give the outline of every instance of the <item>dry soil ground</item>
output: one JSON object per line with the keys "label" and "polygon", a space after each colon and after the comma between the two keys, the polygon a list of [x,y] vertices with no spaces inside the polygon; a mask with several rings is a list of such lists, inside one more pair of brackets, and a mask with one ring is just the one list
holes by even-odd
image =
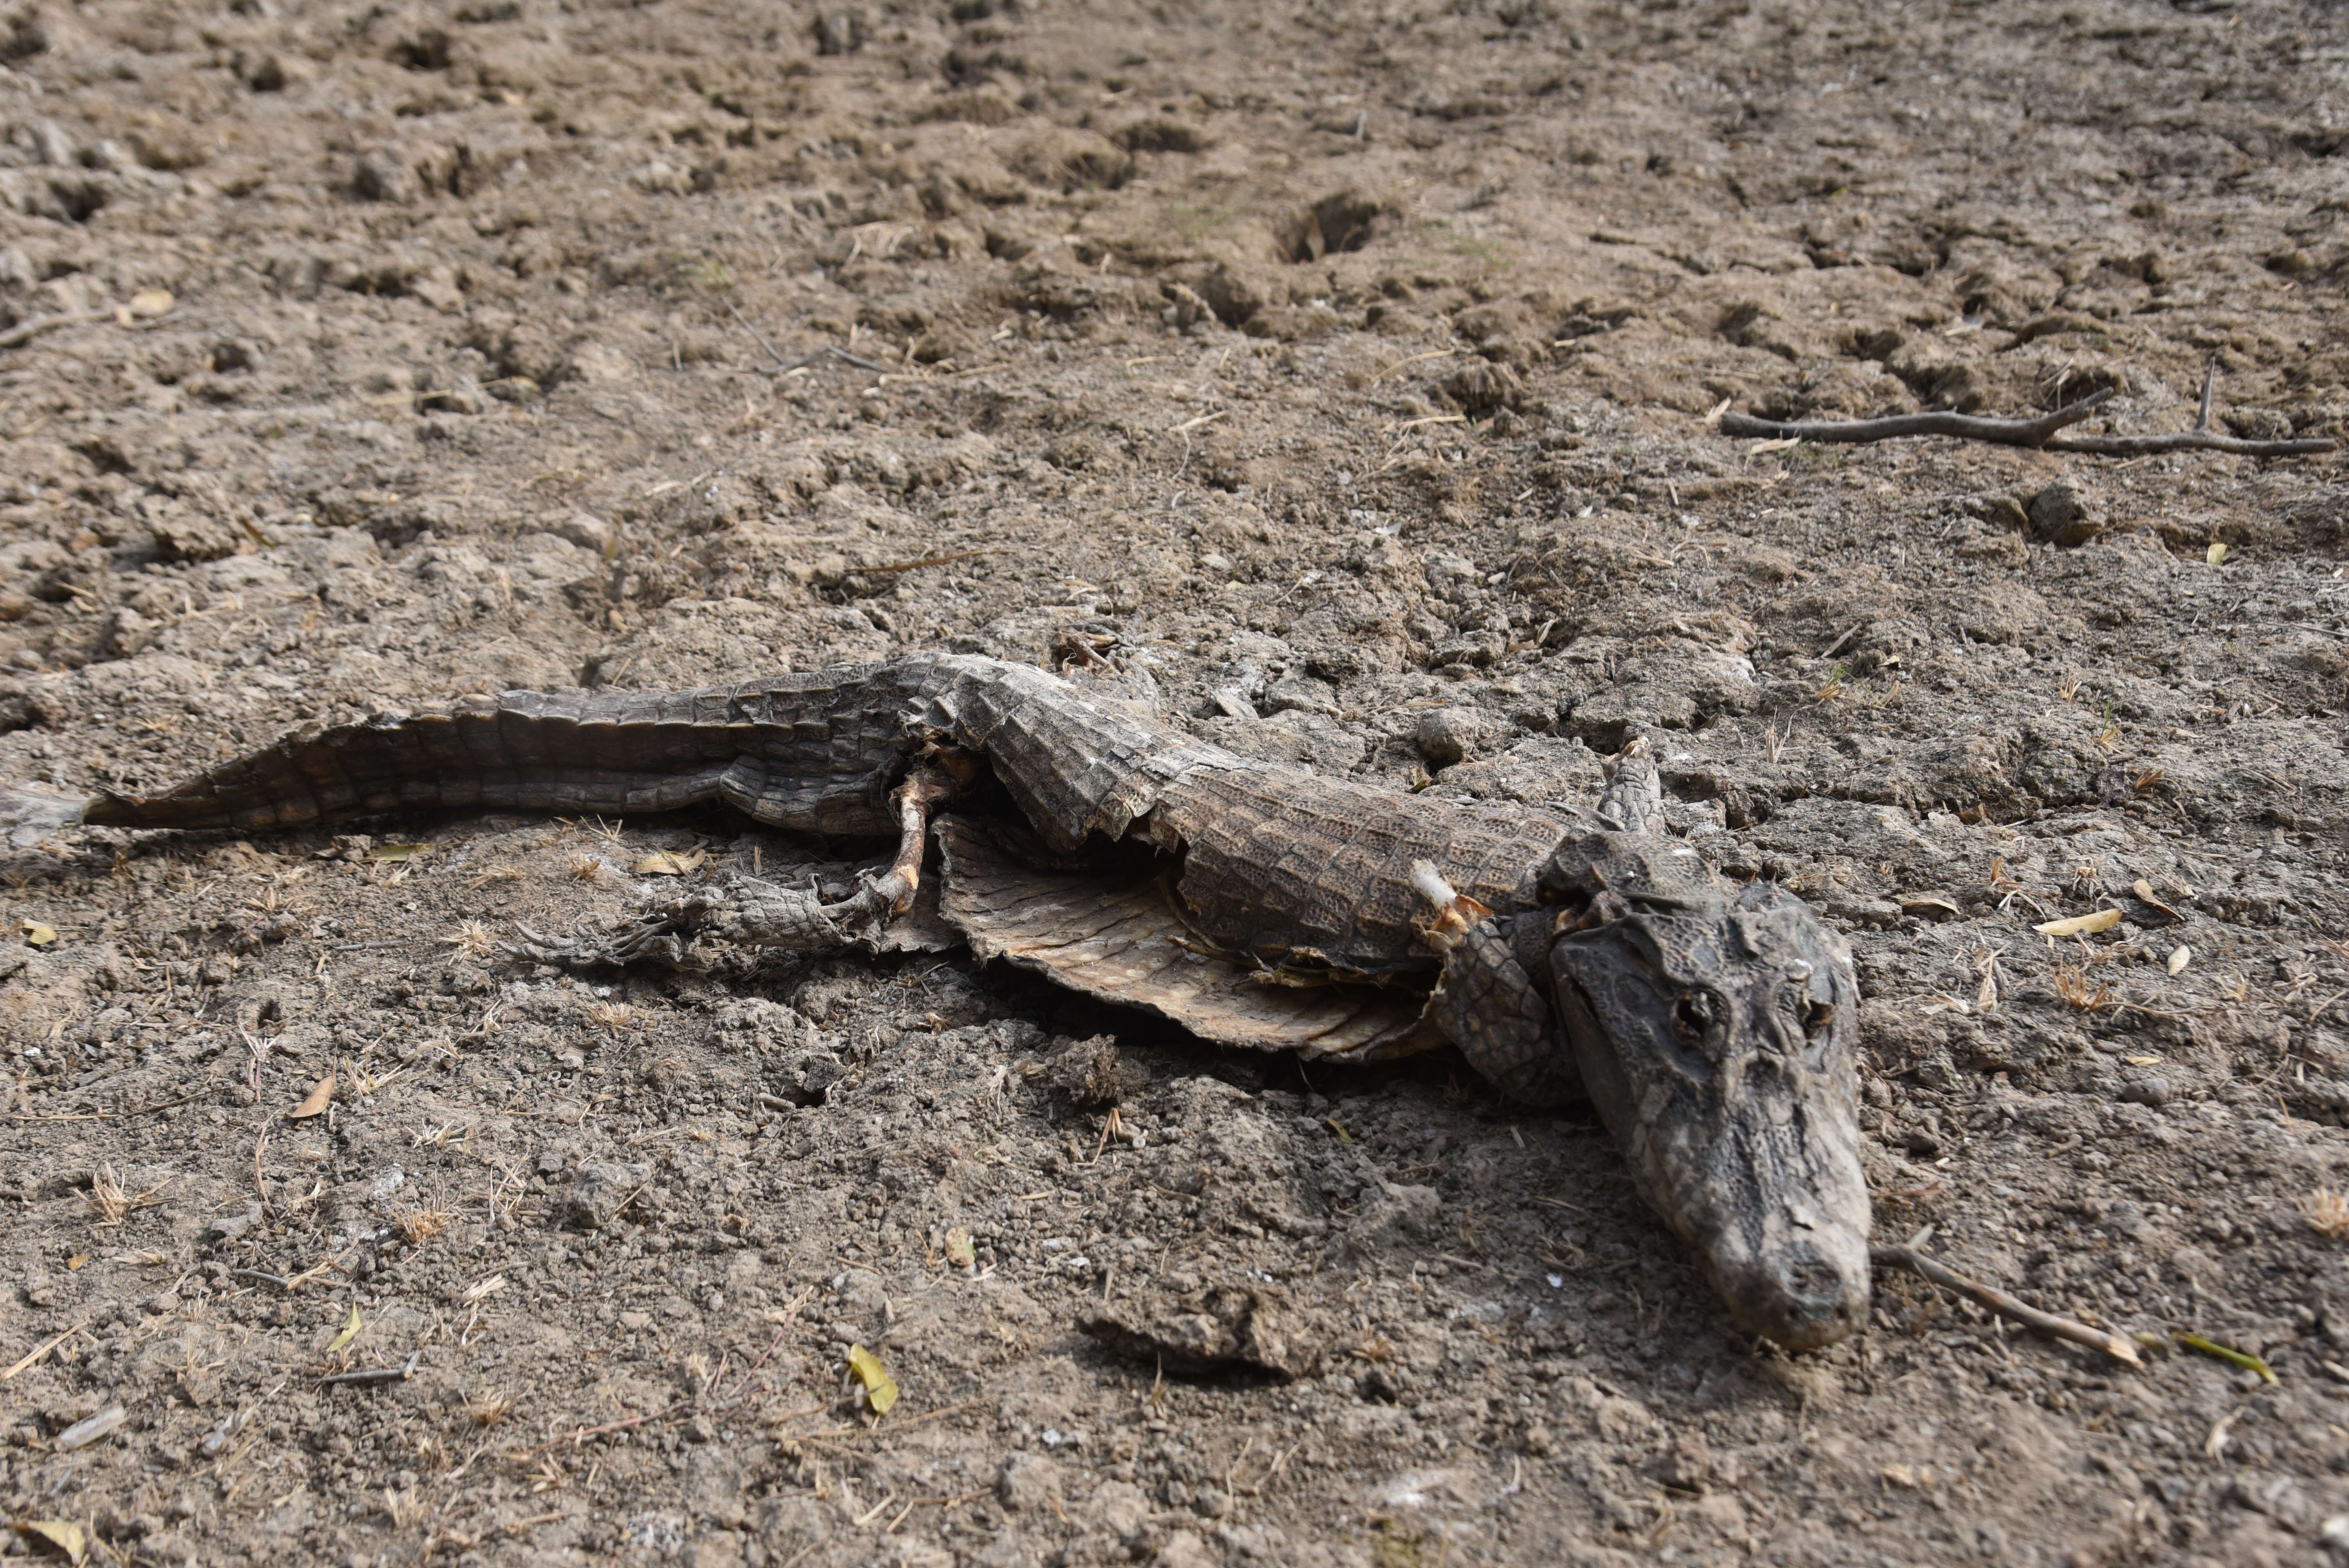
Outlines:
{"label": "dry soil ground", "polygon": [[[0,1008],[10,1089],[0,1148],[0,1505],[105,1563],[1281,1563],[2314,1562],[2349,1547],[2349,1214],[2319,1195],[2349,1179],[2344,459],[2099,459],[1930,442],[1757,451],[1707,427],[1707,411],[2031,410],[2110,387],[2109,429],[2184,429],[2208,365],[2227,428],[2341,435],[2349,418],[2349,10],[2286,0],[1331,4],[893,4],[13,0],[0,18],[0,779],[152,787],[305,722],[523,685],[687,686],[941,645],[1034,658],[1060,625],[1111,630],[1155,663],[1172,713],[1231,747],[1464,795],[1571,801],[1630,734],[1666,753],[1675,828],[1733,876],[1783,878],[1852,934],[1868,993],[1866,1102],[1879,1226],[2044,1305],[2157,1338],[2143,1372],[2020,1336],[1898,1277],[1863,1339],[1791,1359],[1738,1335],[1587,1118],[1513,1109],[1445,1057],[1341,1073],[1236,1056],[961,957],[574,977],[501,959],[500,933],[624,913],[661,851],[844,881],[868,849],[759,834],[719,813],[620,824],[460,815],[243,841],[88,830],[8,851]],[[1253,1299],[1259,1352],[1296,1377],[1161,1376],[1080,1333],[1087,1314],[1162,1310]],[[1106,1035],[1123,1103],[1110,1124],[1054,1051]],[[852,1344],[877,1354],[902,1393],[876,1425],[843,1369]],[[2181,1331],[2264,1357],[2275,1380],[2174,1346]],[[2104,907],[2119,925],[2058,944],[2032,926]]]}

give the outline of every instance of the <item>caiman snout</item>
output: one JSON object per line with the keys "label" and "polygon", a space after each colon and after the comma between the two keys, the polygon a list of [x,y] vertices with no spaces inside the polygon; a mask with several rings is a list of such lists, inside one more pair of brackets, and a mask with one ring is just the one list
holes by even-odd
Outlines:
{"label": "caiman snout", "polygon": [[1791,1350],[1809,1350],[1835,1344],[1859,1328],[1869,1307],[1871,1287],[1865,1238],[1855,1238],[1850,1245],[1835,1248],[1840,1258],[1810,1241],[1799,1241],[1771,1253],[1712,1268],[1715,1287],[1742,1327]]}

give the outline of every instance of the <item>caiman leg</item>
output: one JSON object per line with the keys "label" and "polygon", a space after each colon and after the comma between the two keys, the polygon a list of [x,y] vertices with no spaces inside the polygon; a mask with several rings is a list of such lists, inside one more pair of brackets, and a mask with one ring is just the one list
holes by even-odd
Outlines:
{"label": "caiman leg", "polygon": [[1413,868],[1413,882],[1433,910],[1418,925],[1426,944],[1444,954],[1444,965],[1427,1016],[1456,1046],[1477,1071],[1512,1098],[1535,1106],[1557,1106],[1586,1099],[1571,1048],[1560,1031],[1544,988],[1534,977],[1547,969],[1551,913],[1538,909],[1496,919],[1475,900],[1454,890],[1430,862],[1419,861]]}
{"label": "caiman leg", "polygon": [[844,947],[874,935],[891,916],[904,912],[917,892],[931,811],[960,789],[949,765],[919,764],[889,797],[900,824],[899,851],[881,876],[865,875],[858,891],[847,899],[826,904],[816,893],[738,874],[720,878],[604,934],[554,938],[519,925],[523,941],[507,945],[515,955],[573,965],[621,965],[646,958],[678,966],[696,937],[708,936],[738,944],[811,952]]}

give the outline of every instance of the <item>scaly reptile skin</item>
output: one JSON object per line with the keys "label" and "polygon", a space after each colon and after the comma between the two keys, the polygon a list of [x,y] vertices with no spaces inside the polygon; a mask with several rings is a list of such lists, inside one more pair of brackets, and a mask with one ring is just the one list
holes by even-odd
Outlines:
{"label": "scaly reptile skin", "polygon": [[1123,680],[1080,667],[1071,678],[974,655],[930,655],[676,695],[511,693],[440,712],[306,730],[153,797],[101,796],[82,810],[86,822],[156,829],[284,830],[404,809],[488,807],[588,812],[657,811],[719,799],[776,828],[904,839],[896,868],[838,905],[746,878],[710,883],[600,942],[539,944],[530,951],[578,963],[679,956],[698,934],[802,947],[839,944],[879,926],[911,896],[931,804],[1007,800],[1057,869],[1094,862],[1118,840],[1149,846],[1175,877],[1181,917],[1201,941],[1275,979],[1371,983],[1426,993],[1426,1019],[1505,1090],[1541,1104],[1590,1097],[1627,1156],[1642,1197],[1699,1251],[1718,1290],[1744,1326],[1793,1349],[1834,1343],[1866,1319],[1869,1207],[1857,1157],[1854,981],[1848,951],[1798,900],[1774,888],[1725,889],[1688,848],[1662,833],[1655,769],[1635,748],[1615,772],[1590,833],[1534,810],[1438,800],[1246,759],[1154,719]]}

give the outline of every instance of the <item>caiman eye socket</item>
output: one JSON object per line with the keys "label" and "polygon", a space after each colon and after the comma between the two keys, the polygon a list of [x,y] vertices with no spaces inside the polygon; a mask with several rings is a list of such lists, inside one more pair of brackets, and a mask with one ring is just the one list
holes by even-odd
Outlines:
{"label": "caiman eye socket", "polygon": [[1692,1045],[1702,1043],[1713,1027],[1716,1017],[1716,1009],[1712,996],[1704,991],[1692,991],[1682,995],[1673,1008],[1673,1019],[1676,1030],[1684,1041]]}

